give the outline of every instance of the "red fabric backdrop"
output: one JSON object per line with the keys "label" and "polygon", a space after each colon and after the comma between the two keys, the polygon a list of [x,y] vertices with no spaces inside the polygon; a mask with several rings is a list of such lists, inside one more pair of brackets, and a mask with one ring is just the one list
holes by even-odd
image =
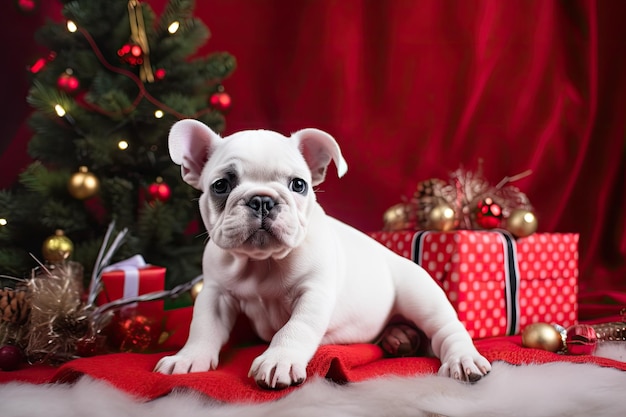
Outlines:
{"label": "red fabric backdrop", "polygon": [[[625,144],[626,106],[626,2],[606,0],[550,1],[398,0],[382,2],[370,0],[203,0],[197,2],[196,13],[210,26],[213,36],[201,53],[225,49],[238,59],[238,70],[224,85],[235,101],[227,120],[229,132],[246,128],[271,128],[286,134],[304,127],[319,127],[337,137],[350,167],[344,179],[329,178],[317,196],[329,213],[365,231],[381,229],[384,210],[412,193],[418,181],[434,177],[445,178],[460,165],[473,170],[482,157],[486,177],[496,184],[505,176],[532,169],[534,174],[516,183],[531,199],[540,221],[541,232],[580,232],[581,291],[626,289],[626,148]],[[0,6],[5,23],[0,29],[4,41],[2,134],[0,186],[7,187],[27,162],[24,151],[29,135],[22,123],[28,112],[24,99],[28,84],[23,68],[41,54],[30,37],[46,16],[57,17],[59,6],[43,0],[38,13],[24,17],[7,1]],[[148,1],[160,13],[165,0]]]}

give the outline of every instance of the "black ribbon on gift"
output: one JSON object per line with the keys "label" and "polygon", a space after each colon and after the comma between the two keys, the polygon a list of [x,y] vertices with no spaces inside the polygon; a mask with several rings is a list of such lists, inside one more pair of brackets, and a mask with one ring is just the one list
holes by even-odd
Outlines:
{"label": "black ribbon on gift", "polygon": [[[490,230],[497,233],[501,240],[503,245],[504,254],[505,286],[505,302],[507,313],[507,324],[506,335],[514,335],[519,333],[519,317],[520,313],[519,302],[519,281],[520,277],[516,243],[515,239],[509,232],[502,230]],[[424,241],[427,235],[434,232],[430,231],[419,231],[414,235],[413,242],[413,260],[423,267],[423,249]],[[483,231],[473,231],[483,233]]]}

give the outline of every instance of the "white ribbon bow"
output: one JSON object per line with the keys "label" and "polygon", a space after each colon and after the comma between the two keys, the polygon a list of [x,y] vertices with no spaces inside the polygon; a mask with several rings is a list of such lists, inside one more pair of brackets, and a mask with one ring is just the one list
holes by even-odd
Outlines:
{"label": "white ribbon bow", "polygon": [[126,299],[138,296],[139,292],[139,270],[148,266],[143,257],[139,254],[110,265],[104,268],[102,272],[108,272],[122,270],[125,276],[123,294],[122,299]]}

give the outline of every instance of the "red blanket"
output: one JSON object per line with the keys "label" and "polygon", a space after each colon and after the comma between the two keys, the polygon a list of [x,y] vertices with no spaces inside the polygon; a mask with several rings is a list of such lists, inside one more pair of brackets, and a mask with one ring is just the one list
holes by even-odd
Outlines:
{"label": "red blanket", "polygon": [[[192,308],[185,308],[168,312],[167,328],[175,330],[165,346],[172,351],[151,354],[129,353],[117,353],[73,360],[59,367],[41,365],[25,366],[20,370],[9,372],[0,372],[0,382],[21,381],[39,384],[51,382],[70,383],[85,375],[106,381],[120,389],[142,398],[153,399],[166,394],[178,388],[187,388],[202,392],[218,400],[232,402],[255,401],[270,401],[281,397],[297,388],[291,388],[281,391],[269,391],[258,388],[253,380],[246,376],[253,359],[265,349],[266,345],[250,339],[251,329],[246,321],[239,322],[229,344],[223,349],[218,370],[182,375],[162,375],[151,371],[161,357],[175,352],[186,341]],[[360,381],[386,375],[404,376],[435,373],[441,363],[436,358],[385,358],[381,349],[374,344],[359,344],[350,346],[330,345],[320,347],[308,367],[308,375],[327,377],[339,383]],[[522,347],[520,336],[513,336],[480,340],[475,342],[479,351],[490,361],[504,361],[515,365],[561,361],[584,363],[594,363],[600,366],[612,367],[626,371],[626,363],[593,356],[580,356],[562,355],[550,352]],[[614,321],[619,317],[610,317],[601,321]]]}
{"label": "red blanket", "polygon": [[[0,372],[0,382],[7,382],[16,380],[36,383],[55,382],[71,382],[84,375],[107,381],[120,389],[140,397],[151,399],[164,395],[178,388],[188,388],[202,392],[215,399],[231,402],[275,400],[297,388],[292,388],[282,391],[268,391],[258,388],[252,379],[246,376],[252,360],[263,351],[266,345],[228,348],[223,353],[219,368],[214,371],[182,375],[168,376],[152,372],[154,365],[166,353],[150,354],[124,353],[112,354],[74,360],[58,368],[43,366],[31,366],[14,372]],[[309,376],[324,376],[339,382],[359,381],[385,375],[399,375],[404,376],[437,372],[439,361],[433,358],[383,358],[381,349],[377,345],[361,344],[346,346],[329,345],[321,347],[309,365]],[[492,361],[504,361],[514,364],[543,363],[557,361],[584,362],[626,370],[626,363],[592,356],[567,356],[539,350],[522,348],[520,336],[479,340],[476,344],[480,352]]]}

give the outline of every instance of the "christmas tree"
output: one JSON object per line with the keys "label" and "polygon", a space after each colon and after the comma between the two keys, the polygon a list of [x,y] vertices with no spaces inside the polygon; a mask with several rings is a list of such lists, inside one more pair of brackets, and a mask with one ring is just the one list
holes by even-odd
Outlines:
{"label": "christmas tree", "polygon": [[128,238],[115,257],[122,258],[141,253],[147,262],[167,267],[166,287],[188,281],[200,273],[201,252],[206,238],[198,220],[197,193],[180,179],[180,169],[170,161],[167,146],[167,135],[172,124],[181,118],[197,118],[218,131],[224,128],[224,114],[230,105],[230,99],[220,83],[235,69],[235,59],[227,53],[214,53],[204,57],[196,56],[197,50],[209,39],[209,30],[193,13],[193,0],[170,0],[159,18],[148,5],[135,0],[114,0],[103,2],[87,0],[62,1],[64,22],[45,24],[36,35],[36,40],[51,52],[28,68],[33,83],[27,98],[34,110],[29,122],[33,135],[29,143],[29,153],[35,161],[22,172],[18,183],[12,189],[0,191],[0,274],[22,277],[42,258],[42,244],[59,229],[73,244],[71,259],[82,264],[89,275],[108,225],[114,220],[117,229],[129,228]]}

